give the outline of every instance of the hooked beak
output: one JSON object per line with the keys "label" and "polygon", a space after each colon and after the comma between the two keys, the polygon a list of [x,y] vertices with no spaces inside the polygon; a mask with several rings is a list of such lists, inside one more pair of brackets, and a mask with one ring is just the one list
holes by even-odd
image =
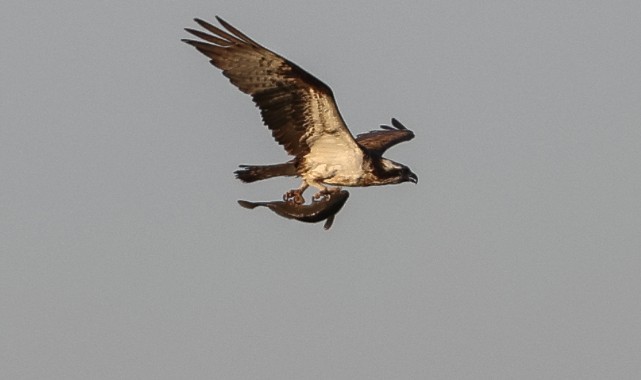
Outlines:
{"label": "hooked beak", "polygon": [[418,178],[416,174],[412,172],[410,172],[408,176],[408,180],[413,183],[416,184],[418,183]]}

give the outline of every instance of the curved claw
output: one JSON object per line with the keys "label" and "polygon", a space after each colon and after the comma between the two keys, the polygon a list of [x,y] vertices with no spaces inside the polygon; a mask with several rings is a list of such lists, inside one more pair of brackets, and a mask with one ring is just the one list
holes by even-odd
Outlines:
{"label": "curved claw", "polygon": [[283,196],[283,200],[288,202],[292,202],[296,204],[304,204],[305,201],[302,195],[303,190],[302,192],[300,189],[296,189],[286,192]]}
{"label": "curved claw", "polygon": [[314,201],[318,201],[324,198],[325,198],[329,199],[332,195],[340,192],[342,188],[338,187],[334,187],[336,188],[325,188],[315,194],[314,193],[313,199]]}

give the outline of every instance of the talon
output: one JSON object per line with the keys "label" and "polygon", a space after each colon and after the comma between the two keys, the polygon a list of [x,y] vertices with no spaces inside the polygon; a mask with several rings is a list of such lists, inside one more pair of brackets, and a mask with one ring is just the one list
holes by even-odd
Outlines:
{"label": "talon", "polygon": [[315,201],[319,201],[323,198],[329,199],[333,195],[338,193],[342,190],[341,189],[340,187],[337,187],[333,188],[325,188],[319,191],[318,193],[314,194],[313,199]]}
{"label": "talon", "polygon": [[292,202],[296,204],[303,204],[305,201],[302,195],[302,191],[299,189],[295,189],[287,192],[283,195],[283,200],[288,202]]}
{"label": "talon", "polygon": [[325,195],[323,192],[319,192],[313,195],[313,201],[320,201],[321,199],[326,197],[326,193]]}

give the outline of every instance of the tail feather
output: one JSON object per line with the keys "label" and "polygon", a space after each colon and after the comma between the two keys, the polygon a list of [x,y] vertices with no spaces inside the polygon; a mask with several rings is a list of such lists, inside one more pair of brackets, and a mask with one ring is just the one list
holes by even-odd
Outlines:
{"label": "tail feather", "polygon": [[287,162],[287,163],[257,166],[247,165],[240,165],[240,169],[234,172],[237,178],[244,182],[249,183],[277,176],[296,176],[297,174],[296,168],[293,162]]}

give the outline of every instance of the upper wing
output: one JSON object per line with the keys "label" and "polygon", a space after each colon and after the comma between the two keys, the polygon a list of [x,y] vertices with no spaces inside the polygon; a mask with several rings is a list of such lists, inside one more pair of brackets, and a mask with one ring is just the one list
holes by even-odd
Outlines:
{"label": "upper wing", "polygon": [[401,142],[408,141],[414,138],[414,133],[410,130],[409,130],[393,117],[391,121],[393,127],[385,125],[381,125],[381,129],[372,131],[366,133],[360,134],[356,137],[356,141],[362,146],[371,151],[381,155],[389,148]]}
{"label": "upper wing", "polygon": [[337,108],[331,89],[322,82],[293,63],[260,45],[220,18],[216,17],[226,31],[199,19],[194,20],[211,34],[191,29],[185,30],[207,42],[182,39],[212,60],[212,64],[222,70],[223,74],[237,87],[243,92],[251,95],[256,105],[260,108],[263,121],[271,131],[277,142],[283,145],[289,154],[300,157],[308,153],[315,140],[328,133],[348,146],[357,147],[353,137],[347,128]]}

